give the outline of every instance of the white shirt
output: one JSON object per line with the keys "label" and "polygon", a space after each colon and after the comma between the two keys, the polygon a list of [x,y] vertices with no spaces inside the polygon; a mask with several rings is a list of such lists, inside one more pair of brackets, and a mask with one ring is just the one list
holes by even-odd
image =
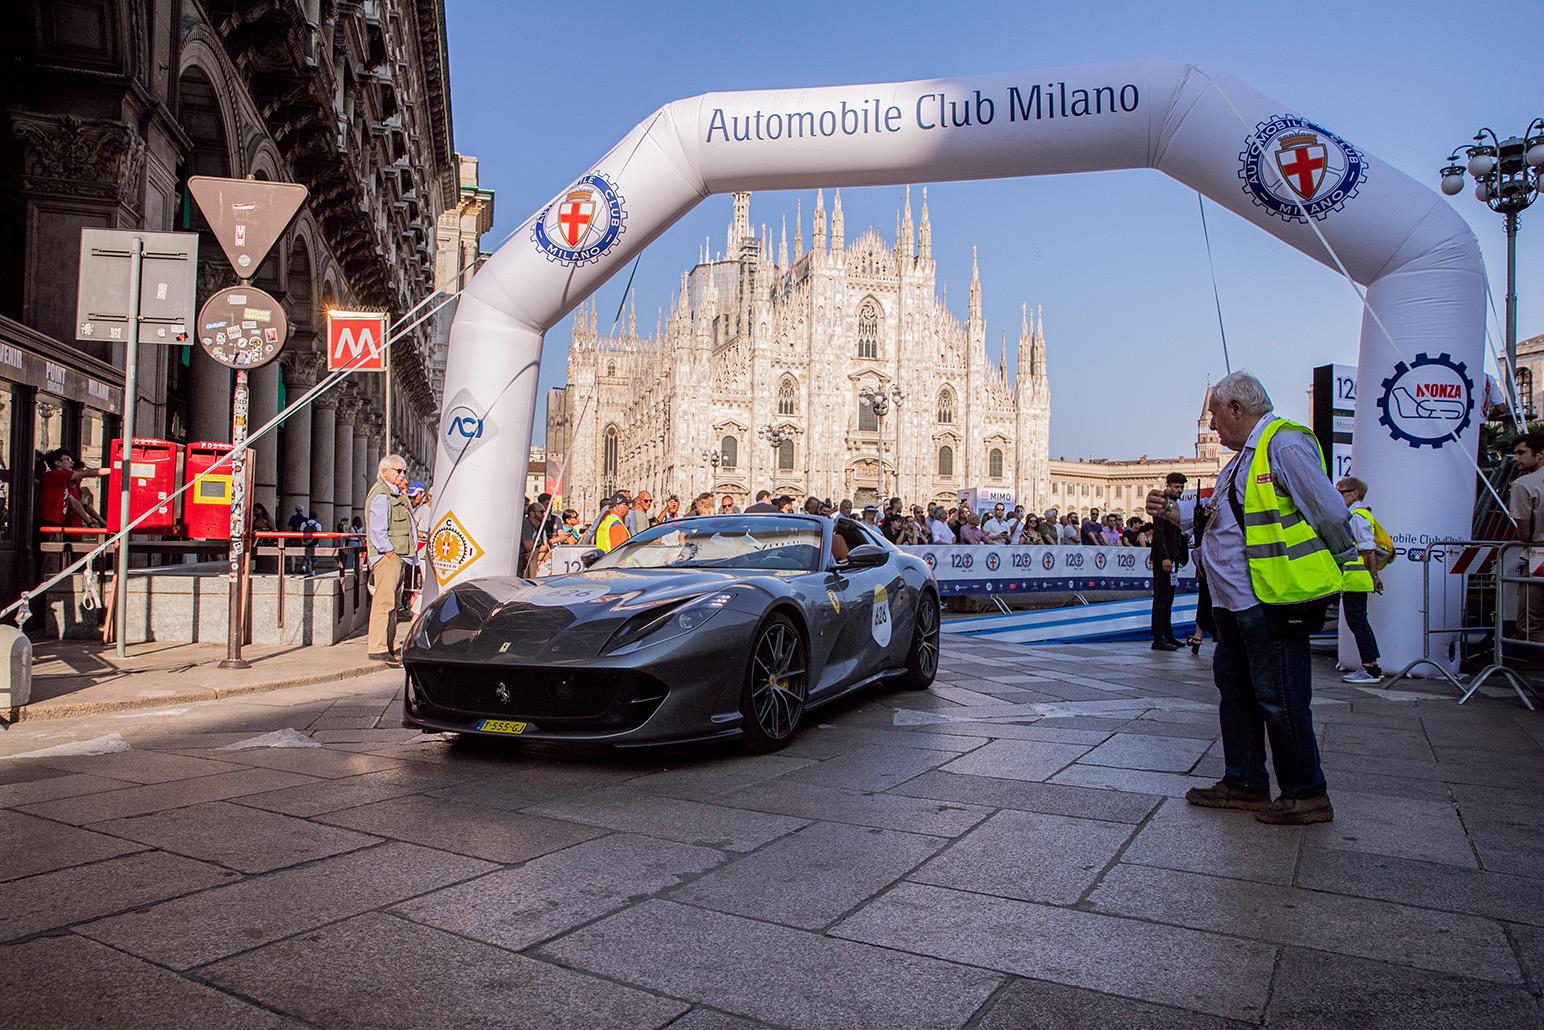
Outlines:
{"label": "white shirt", "polygon": [[994,516],[988,518],[982,525],[982,531],[989,537],[993,538],[993,543],[1003,543],[1007,542],[1010,529],[1009,523]]}
{"label": "white shirt", "polygon": [[[1359,517],[1351,518],[1351,531],[1358,551],[1374,551],[1376,547],[1374,534],[1371,522],[1367,519]],[[1350,511],[1365,510],[1370,517],[1372,513],[1369,505],[1362,501],[1358,501],[1350,506]]]}
{"label": "white shirt", "polygon": [[932,544],[952,544],[956,542],[954,534],[943,520],[933,520],[928,525]]}

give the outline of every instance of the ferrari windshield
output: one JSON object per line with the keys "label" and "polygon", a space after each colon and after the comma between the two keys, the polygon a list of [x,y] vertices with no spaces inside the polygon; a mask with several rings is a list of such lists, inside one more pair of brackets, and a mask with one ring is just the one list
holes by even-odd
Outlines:
{"label": "ferrari windshield", "polygon": [[712,568],[807,572],[817,569],[823,542],[821,522],[815,518],[754,516],[708,516],[674,521],[647,529],[591,564],[590,569],[631,568]]}

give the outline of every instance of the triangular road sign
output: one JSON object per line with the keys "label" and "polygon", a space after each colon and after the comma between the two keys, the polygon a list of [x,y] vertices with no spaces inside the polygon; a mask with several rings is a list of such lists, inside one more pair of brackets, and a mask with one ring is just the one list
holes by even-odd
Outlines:
{"label": "triangular road sign", "polygon": [[259,180],[193,176],[188,181],[189,191],[210,225],[231,264],[241,279],[251,279],[275,242],[308,197],[308,191],[303,185]]}

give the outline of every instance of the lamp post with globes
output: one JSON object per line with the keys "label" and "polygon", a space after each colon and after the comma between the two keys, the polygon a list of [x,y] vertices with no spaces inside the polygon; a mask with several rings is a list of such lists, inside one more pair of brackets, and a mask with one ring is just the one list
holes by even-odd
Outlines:
{"label": "lamp post with globes", "polygon": [[[1520,213],[1531,205],[1537,197],[1544,163],[1544,119],[1535,118],[1522,135],[1500,140],[1490,128],[1484,128],[1475,134],[1473,144],[1455,149],[1449,158],[1449,165],[1441,169],[1441,187],[1445,195],[1454,196],[1463,189],[1465,171],[1475,179],[1474,197],[1504,217],[1507,242],[1506,343],[1507,366],[1503,375],[1514,420],[1519,407],[1516,395],[1516,301],[1516,238]],[[1464,165],[1458,163],[1460,150],[1464,151],[1467,161]]]}
{"label": "lamp post with globes", "polygon": [[780,447],[783,442],[792,438],[792,433],[773,426],[769,424],[758,428],[757,433],[758,437],[766,441],[772,449],[771,480],[775,483],[779,469],[778,462],[780,454]]}
{"label": "lamp post with globes", "polygon": [[710,484],[710,492],[716,492],[718,483],[717,478],[718,469],[722,463],[722,454],[717,450],[704,450],[701,455],[701,459],[704,464],[710,464],[712,469],[712,480]]}
{"label": "lamp post with globes", "polygon": [[898,386],[894,386],[888,395],[882,387],[873,387],[865,385],[859,392],[860,401],[869,406],[876,416],[876,439],[878,446],[877,492],[882,503],[885,493],[883,486],[883,432],[882,419],[892,404],[897,408],[901,407],[904,400],[904,395]]}

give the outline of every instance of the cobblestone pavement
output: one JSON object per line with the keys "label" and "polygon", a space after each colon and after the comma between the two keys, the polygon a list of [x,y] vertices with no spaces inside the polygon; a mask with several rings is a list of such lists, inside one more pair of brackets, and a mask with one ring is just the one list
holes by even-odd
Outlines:
{"label": "cobblestone pavement", "polygon": [[876,690],[818,712],[792,746],[777,754],[549,755],[401,730],[396,673],[176,707],[16,725],[0,737],[0,1025],[46,1027],[604,1027],[1147,1027],[1539,1027],[1544,961],[1544,855],[1539,846],[1544,714],[1525,711],[1510,692],[1459,705],[1439,684],[1389,692],[1343,686],[1320,659],[1316,712],[1337,820],[1308,828],[1265,827],[1247,813],[1187,807],[1183,791],[1221,776],[1209,660],[1127,644],[1029,648],[948,642],[939,683],[928,693]]}

